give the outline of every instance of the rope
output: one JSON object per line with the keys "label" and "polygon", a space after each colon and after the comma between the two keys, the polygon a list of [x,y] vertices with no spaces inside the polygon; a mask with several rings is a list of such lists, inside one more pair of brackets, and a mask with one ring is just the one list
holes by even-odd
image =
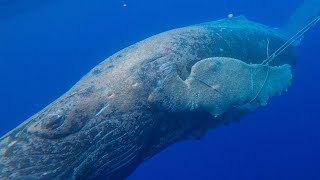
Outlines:
{"label": "rope", "polygon": [[[308,31],[320,21],[320,16],[318,16],[299,31],[287,41],[277,50],[274,53],[261,63],[261,65],[266,65],[268,69],[267,68],[267,73],[262,86],[256,95],[253,99],[248,102],[251,103],[257,99],[265,85],[269,76],[270,68],[269,63],[271,62],[285,50],[296,41],[300,38]],[[269,47],[267,47],[267,54],[269,54]],[[269,46],[269,41],[268,44],[267,46]]]}
{"label": "rope", "polygon": [[270,61],[271,62],[278,56],[286,49],[296,41],[300,38],[308,31],[320,21],[320,16],[317,17],[309,23],[303,28],[299,31],[287,41],[277,50],[269,57],[260,64],[264,65],[269,65]]}

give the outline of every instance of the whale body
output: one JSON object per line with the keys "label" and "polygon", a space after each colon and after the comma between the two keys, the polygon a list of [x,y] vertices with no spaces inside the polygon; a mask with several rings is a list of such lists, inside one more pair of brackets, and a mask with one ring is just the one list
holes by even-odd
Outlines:
{"label": "whale body", "polygon": [[59,98],[0,139],[0,179],[123,179],[128,176],[143,162],[176,142],[192,138],[198,139],[210,129],[216,128],[223,124],[236,121],[242,116],[262,106],[266,105],[270,97],[280,94],[290,86],[292,77],[291,66],[296,62],[295,47],[291,46],[267,65],[261,63],[287,41],[284,37],[274,29],[248,20],[243,17],[235,17],[176,29],[156,35],[135,44],[116,53],[95,67],[67,92]]}

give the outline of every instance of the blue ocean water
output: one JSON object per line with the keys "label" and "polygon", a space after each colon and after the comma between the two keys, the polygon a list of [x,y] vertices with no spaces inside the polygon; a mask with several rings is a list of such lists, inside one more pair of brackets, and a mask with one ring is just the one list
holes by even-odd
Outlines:
{"label": "blue ocean water", "polygon": [[[142,0],[134,0],[105,2],[101,0],[84,1],[56,0],[50,2],[34,0],[28,2],[23,0],[5,1],[0,1],[0,75],[1,79],[0,98],[0,136],[4,134],[50,103],[65,92],[94,66],[117,51],[150,36],[170,29],[223,18],[230,13],[237,15],[244,15],[249,19],[274,27],[281,27],[295,10],[304,1],[300,0],[278,0],[260,1],[256,0],[224,1],[202,0],[193,1],[171,0],[152,1]],[[294,69],[294,79],[293,84],[289,91],[281,96],[272,98],[267,106],[241,119],[240,123],[236,123],[211,130],[199,141],[187,141],[176,144],[141,165],[128,179],[219,179],[228,180],[241,179],[245,180],[296,179],[306,179],[315,180],[320,179],[320,111],[320,87],[319,82],[320,76],[319,68],[320,24],[305,36],[298,49],[299,53],[299,61]]]}

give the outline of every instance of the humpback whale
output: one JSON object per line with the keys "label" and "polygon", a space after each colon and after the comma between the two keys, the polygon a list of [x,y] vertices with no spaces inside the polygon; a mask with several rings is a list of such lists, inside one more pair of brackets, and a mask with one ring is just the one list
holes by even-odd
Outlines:
{"label": "humpback whale", "polygon": [[[270,98],[287,90],[291,83],[292,76],[291,69],[297,59],[293,42],[299,38],[301,33],[291,41],[277,31],[264,25],[250,21],[241,16],[171,30],[148,38],[116,53],[95,67],[67,92],[42,110],[34,115],[0,139],[0,179],[124,179],[132,173],[138,165],[174,143],[191,138],[199,138],[209,130],[228,122],[233,122],[245,114],[267,104]],[[310,26],[318,22],[318,17]]]}

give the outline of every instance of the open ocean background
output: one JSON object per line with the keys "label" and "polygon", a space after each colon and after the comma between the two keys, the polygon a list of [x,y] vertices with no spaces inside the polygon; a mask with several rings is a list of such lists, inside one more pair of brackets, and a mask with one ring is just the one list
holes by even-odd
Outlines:
{"label": "open ocean background", "polygon": [[[252,0],[160,0],[156,1],[140,0],[112,1],[90,0],[0,0],[0,137],[43,108],[64,93],[92,68],[103,60],[117,51],[150,36],[170,29],[223,18],[230,13],[237,15],[244,15],[249,19],[274,27],[281,27],[295,10],[304,1],[300,0],[270,0],[266,1]],[[128,179],[133,180],[147,179],[149,180],[178,179],[233,180],[320,180],[320,54],[320,24],[306,35],[298,49],[300,59],[294,69],[294,79],[293,84],[289,91],[281,96],[272,98],[267,106],[241,119],[240,123],[235,123],[212,130],[199,141],[187,141],[176,144],[141,165]]]}

